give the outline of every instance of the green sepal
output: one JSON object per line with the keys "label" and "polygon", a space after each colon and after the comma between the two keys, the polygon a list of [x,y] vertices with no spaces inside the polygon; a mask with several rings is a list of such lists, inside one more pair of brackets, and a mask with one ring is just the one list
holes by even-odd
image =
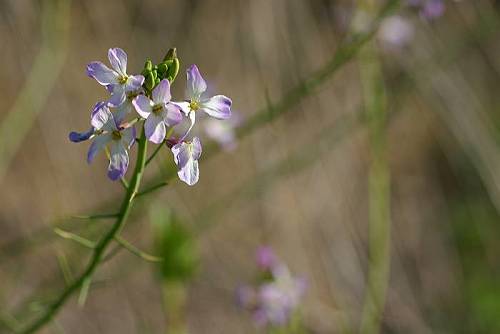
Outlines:
{"label": "green sepal", "polygon": [[147,60],[145,63],[144,68],[141,73],[144,77],[145,76],[150,72],[152,71],[153,67],[152,62],[151,60]]}
{"label": "green sepal", "polygon": [[174,58],[176,59],[173,59],[171,66],[168,67],[167,73],[167,77],[171,83],[172,82],[173,82],[177,76],[179,72],[180,64],[178,58]]}
{"label": "green sepal", "polygon": [[163,60],[163,62],[170,60],[177,59],[176,48],[172,48],[168,50]]}
{"label": "green sepal", "polygon": [[144,87],[151,92],[155,85],[155,79],[153,75],[153,72],[149,71],[151,72],[146,73],[145,76]]}

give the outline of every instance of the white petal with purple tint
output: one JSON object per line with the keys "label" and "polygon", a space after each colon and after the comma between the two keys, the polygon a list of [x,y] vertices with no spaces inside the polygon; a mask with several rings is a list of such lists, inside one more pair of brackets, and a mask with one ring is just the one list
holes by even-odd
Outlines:
{"label": "white petal with purple tint", "polygon": [[110,146],[110,162],[108,168],[108,176],[111,180],[115,181],[124,176],[128,168],[129,161],[129,157],[126,148],[122,145],[121,141],[113,140],[113,142]]}
{"label": "white petal with purple tint", "polygon": [[187,71],[187,86],[186,93],[187,99],[192,100],[199,100],[200,96],[207,90],[207,85],[205,81],[201,75],[197,66],[192,64]]}
{"label": "white petal with purple tint", "polygon": [[127,56],[125,52],[121,49],[119,48],[112,48],[108,50],[108,58],[112,66],[120,75],[125,76],[126,76],[127,63]]}
{"label": "white petal with purple tint", "polygon": [[167,103],[171,100],[170,85],[169,80],[164,79],[159,83],[153,91],[152,94],[152,99],[155,104]]}
{"label": "white petal with purple tint", "polygon": [[172,152],[174,156],[174,161],[178,167],[178,175],[181,180],[187,184],[191,186],[197,183],[199,179],[199,165],[198,160],[201,155],[201,144],[198,138],[196,136],[191,143],[183,142],[178,143],[172,147]]}
{"label": "white petal with purple tint", "polygon": [[147,139],[156,144],[162,143],[165,138],[166,132],[166,127],[162,116],[151,113],[146,120],[144,126],[146,137]]}
{"label": "white petal with purple tint", "polygon": [[162,116],[166,125],[170,127],[178,124],[182,121],[183,117],[179,107],[178,106],[171,103],[167,104],[163,106]]}
{"label": "white petal with purple tint", "polygon": [[232,101],[227,97],[223,95],[217,95],[201,102],[200,108],[209,115],[216,118],[221,119],[228,119],[231,115],[231,109]]}
{"label": "white petal with purple tint", "polygon": [[117,127],[113,116],[111,112],[107,106],[100,103],[98,103],[94,109],[91,121],[91,125],[97,130],[109,131],[113,131],[117,129]]}
{"label": "white petal with purple tint", "polygon": [[108,142],[112,140],[110,134],[101,134],[103,135],[96,136],[93,141],[89,148],[87,156],[87,162],[90,163],[92,162],[98,152],[103,149]]}
{"label": "white petal with purple tint", "polygon": [[139,95],[132,102],[137,112],[141,117],[146,119],[152,112],[152,101],[147,97],[143,95]]}
{"label": "white petal with purple tint", "polygon": [[87,65],[87,75],[92,77],[102,85],[117,84],[119,75],[116,71],[110,69],[105,65],[101,62],[92,62]]}

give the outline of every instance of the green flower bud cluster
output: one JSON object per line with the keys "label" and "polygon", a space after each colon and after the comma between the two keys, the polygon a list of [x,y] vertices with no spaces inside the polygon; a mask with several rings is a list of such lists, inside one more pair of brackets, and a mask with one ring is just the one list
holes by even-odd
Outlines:
{"label": "green flower bud cluster", "polygon": [[145,79],[143,87],[150,92],[159,84],[161,80],[168,79],[172,83],[175,79],[179,71],[180,65],[179,59],[177,58],[176,49],[174,48],[169,49],[162,62],[154,66],[151,60],[147,60],[141,73]]}

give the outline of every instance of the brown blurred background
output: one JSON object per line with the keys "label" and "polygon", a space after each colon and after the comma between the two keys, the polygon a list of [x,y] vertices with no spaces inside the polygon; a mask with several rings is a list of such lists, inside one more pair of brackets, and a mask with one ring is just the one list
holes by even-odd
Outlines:
{"label": "brown blurred background", "polygon": [[[358,4],[354,1],[292,0],[48,1],[0,0],[0,96],[4,104],[0,112],[0,302],[3,321],[29,319],[65,285],[58,262],[63,254],[76,274],[85,265],[90,251],[52,234],[51,226],[67,215],[113,211],[119,204],[121,186],[106,179],[104,154],[89,166],[85,161],[87,143],[73,144],[66,138],[70,130],[86,130],[91,108],[96,101],[105,98],[106,91],[85,75],[85,65],[92,60],[106,61],[107,48],[122,47],[129,55],[129,73],[139,73],[146,58],[160,60],[168,48],[176,46],[182,67],[172,95],[182,99],[185,67],[195,62],[215,90],[233,98],[233,109],[244,121],[272,103],[330,60],[343,41],[348,41]],[[499,4],[491,0],[447,1],[445,14],[429,22],[404,4],[397,13],[413,26],[412,39],[402,47],[386,47],[379,33],[370,44],[381,67],[386,97],[388,170],[390,174],[391,262],[386,304],[381,323],[382,333],[496,333],[500,331],[499,237],[500,181],[499,128],[500,94]],[[169,207],[195,232],[201,265],[187,292],[186,317],[190,333],[258,333],[248,314],[235,307],[234,289],[253,278],[255,249],[262,244],[270,244],[295,273],[307,277],[310,286],[301,309],[305,325],[311,333],[357,332],[361,318],[369,266],[368,256],[369,186],[371,139],[363,112],[363,59],[355,57],[288,112],[242,138],[235,150],[214,154],[212,159],[201,162],[200,183],[190,188],[176,179],[166,188],[141,201],[122,234],[141,248],[151,250],[152,232],[149,222],[148,207]],[[161,333],[167,330],[161,291],[152,266],[124,251],[97,271],[85,307],[79,307],[74,297],[42,333]],[[111,223],[105,221],[86,226],[86,221],[72,221],[68,226],[95,237]],[[161,161],[148,172],[150,177],[172,159],[165,149]]]}

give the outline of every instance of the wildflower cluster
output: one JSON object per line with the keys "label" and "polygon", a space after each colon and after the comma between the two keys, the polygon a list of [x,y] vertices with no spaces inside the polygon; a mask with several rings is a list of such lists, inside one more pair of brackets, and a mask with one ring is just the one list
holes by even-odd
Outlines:
{"label": "wildflower cluster", "polygon": [[306,282],[304,278],[292,276],[287,266],[278,259],[270,247],[261,247],[257,253],[257,263],[259,270],[259,276],[256,286],[243,286],[238,289],[237,294],[237,301],[240,306],[252,312],[255,323],[260,327],[266,326],[273,327],[283,327],[288,325],[298,307],[301,300],[306,290]]}
{"label": "wildflower cluster", "polygon": [[[125,177],[129,163],[129,152],[136,140],[136,127],[140,128],[151,143],[170,147],[181,180],[190,185],[197,184],[199,177],[198,161],[202,152],[201,140],[197,137],[187,139],[195,123],[197,113],[202,112],[216,119],[228,119],[231,115],[231,99],[223,95],[206,96],[207,85],[196,65],[190,66],[187,70],[187,83],[185,100],[176,102],[172,101],[170,87],[178,74],[180,66],[175,49],[170,49],[161,63],[154,65],[151,60],[147,61],[141,74],[131,76],[127,72],[127,55],[121,48],[112,48],[107,52],[111,68],[100,62],[91,62],[87,67],[87,74],[104,87],[110,95],[108,99],[97,103],[91,112],[90,129],[84,133],[71,132],[69,138],[73,143],[93,139],[88,152],[87,161],[92,162],[98,151],[105,150],[109,159],[108,176],[112,181]],[[176,126],[181,125],[184,121],[188,122],[187,131],[176,132]]]}

